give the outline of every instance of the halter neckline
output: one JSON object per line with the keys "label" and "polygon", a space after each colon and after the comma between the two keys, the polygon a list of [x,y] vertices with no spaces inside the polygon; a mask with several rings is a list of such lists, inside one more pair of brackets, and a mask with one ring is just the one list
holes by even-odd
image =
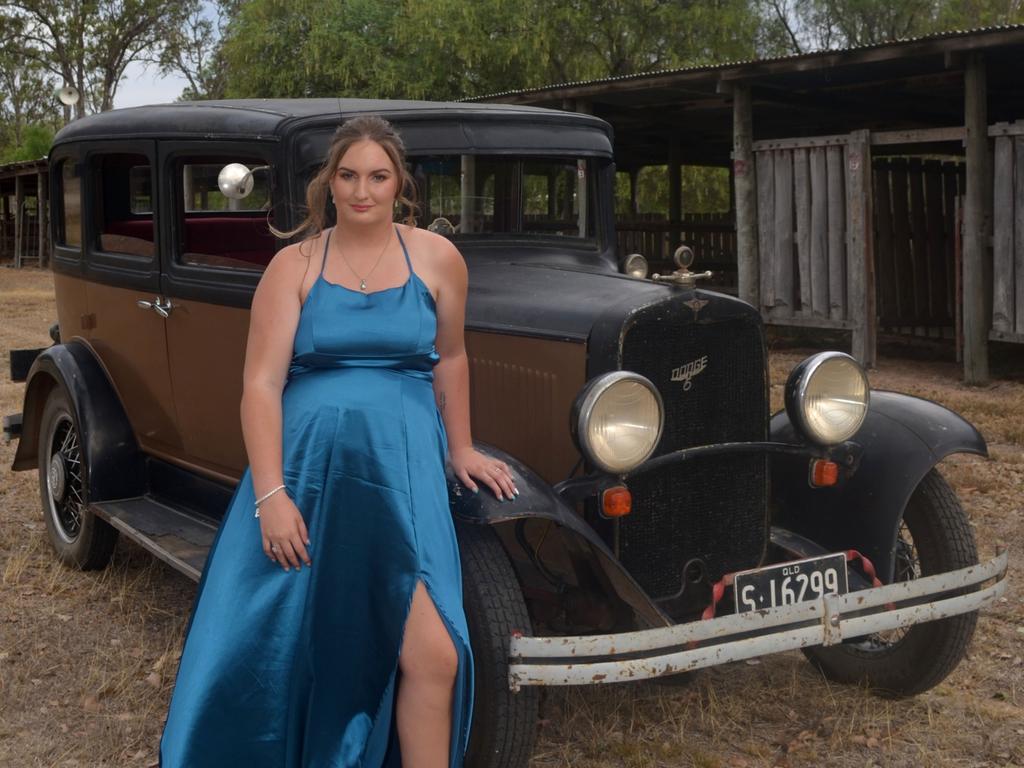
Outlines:
{"label": "halter neckline", "polygon": [[399,285],[373,291],[366,291],[350,288],[342,284],[329,281],[324,275],[330,239],[334,229],[328,231],[321,263],[321,267],[318,279],[329,285],[337,287],[358,295],[368,296],[404,289],[412,282],[413,277],[417,277],[411,263],[408,250],[396,224],[394,230],[403,251],[408,271],[407,279]]}

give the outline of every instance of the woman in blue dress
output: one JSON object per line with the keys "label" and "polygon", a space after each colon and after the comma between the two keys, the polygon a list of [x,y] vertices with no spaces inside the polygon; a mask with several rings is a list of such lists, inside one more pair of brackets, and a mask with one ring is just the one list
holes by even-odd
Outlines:
{"label": "woman in blue dress", "polygon": [[[393,218],[396,204],[412,210],[415,187],[406,169],[403,144],[391,126],[377,116],[351,118],[337,130],[324,165],[307,189],[308,218],[296,231],[306,238],[279,251],[267,267],[253,298],[240,414],[249,463],[216,536],[199,587],[160,747],[162,768],[332,768],[351,767],[458,768],[467,747],[473,698],[473,668],[462,595],[458,549],[448,505],[444,470],[445,454],[459,480],[475,492],[480,482],[504,500],[518,495],[510,468],[473,450],[470,429],[467,362],[463,334],[468,271],[460,254],[449,240]],[[328,198],[336,211],[336,225],[326,227]]]}

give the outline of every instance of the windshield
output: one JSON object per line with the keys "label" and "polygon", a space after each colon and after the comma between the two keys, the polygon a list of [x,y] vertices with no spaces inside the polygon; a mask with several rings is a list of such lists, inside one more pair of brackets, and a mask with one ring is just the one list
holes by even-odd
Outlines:
{"label": "windshield", "polygon": [[418,217],[419,225],[455,238],[504,233],[544,238],[568,238],[581,241],[594,239],[594,211],[590,161],[578,158],[532,158],[471,155],[432,155],[409,157],[410,170],[418,187],[420,208]]}

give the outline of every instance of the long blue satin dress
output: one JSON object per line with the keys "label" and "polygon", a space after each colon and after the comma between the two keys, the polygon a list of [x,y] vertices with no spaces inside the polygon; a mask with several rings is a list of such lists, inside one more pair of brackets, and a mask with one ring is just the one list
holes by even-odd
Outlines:
{"label": "long blue satin dress", "polygon": [[198,589],[160,747],[161,768],[372,768],[402,764],[393,713],[405,620],[417,582],[422,580],[453,640],[459,662],[454,691],[449,765],[461,766],[468,741],[473,695],[473,672],[468,630],[463,610],[460,562],[444,476],[447,436],[433,396],[436,318],[433,296],[414,271],[399,233],[409,272],[404,285],[367,294],[325,281],[322,268],[302,307],[294,343],[294,354],[282,400],[284,483],[308,525],[312,566],[286,572],[263,553],[250,470],[243,475],[215,538]]}

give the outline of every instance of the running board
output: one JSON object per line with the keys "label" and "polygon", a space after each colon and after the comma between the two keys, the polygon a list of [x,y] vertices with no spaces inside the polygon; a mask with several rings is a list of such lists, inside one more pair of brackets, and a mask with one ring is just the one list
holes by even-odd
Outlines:
{"label": "running board", "polygon": [[174,568],[195,581],[199,581],[209,551],[217,531],[217,526],[212,522],[188,513],[146,495],[132,498],[90,504],[91,510],[122,533]]}

